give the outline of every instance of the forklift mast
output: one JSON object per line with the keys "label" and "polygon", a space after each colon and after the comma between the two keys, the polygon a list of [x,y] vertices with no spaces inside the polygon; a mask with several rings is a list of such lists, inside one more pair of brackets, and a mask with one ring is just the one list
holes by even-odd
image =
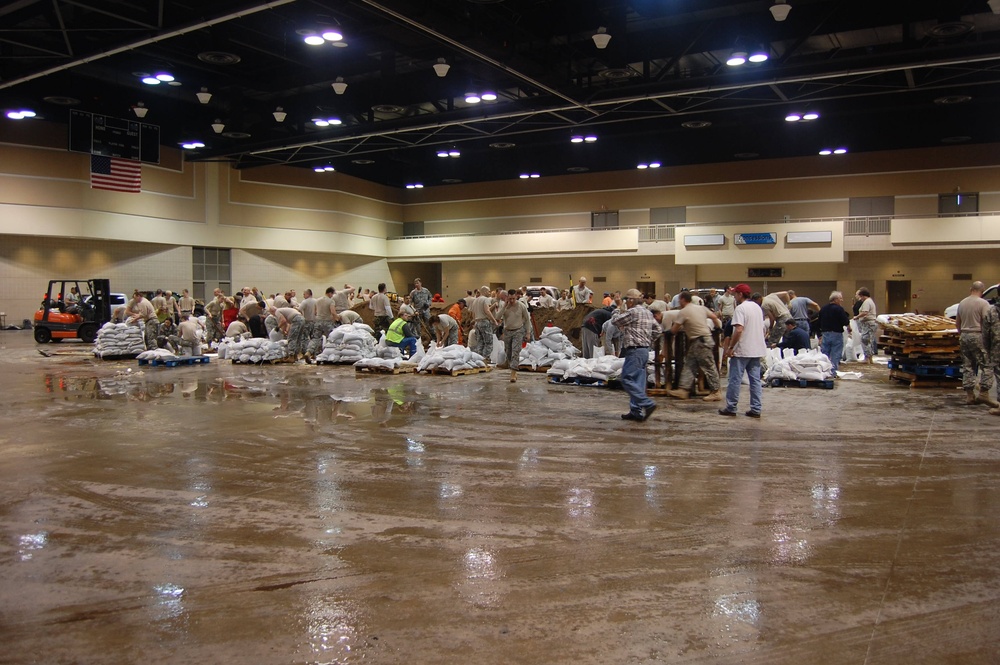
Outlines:
{"label": "forklift mast", "polygon": [[94,320],[99,326],[111,320],[111,307],[110,300],[111,296],[109,279],[92,279],[89,284],[92,297],[93,311]]}

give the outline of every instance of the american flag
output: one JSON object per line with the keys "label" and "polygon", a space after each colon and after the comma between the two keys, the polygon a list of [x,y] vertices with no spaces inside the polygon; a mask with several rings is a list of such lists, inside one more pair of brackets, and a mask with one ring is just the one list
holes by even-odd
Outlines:
{"label": "american flag", "polygon": [[91,188],[125,192],[139,193],[141,188],[141,162],[111,157],[91,155]]}

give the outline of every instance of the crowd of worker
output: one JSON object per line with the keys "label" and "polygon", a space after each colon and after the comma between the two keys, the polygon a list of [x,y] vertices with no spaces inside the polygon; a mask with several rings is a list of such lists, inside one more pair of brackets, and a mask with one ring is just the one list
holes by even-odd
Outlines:
{"label": "crowd of worker", "polygon": [[[440,294],[433,294],[416,278],[411,292],[391,301],[383,282],[376,290],[328,287],[318,298],[307,288],[300,299],[295,290],[265,296],[250,286],[229,297],[217,288],[204,307],[203,326],[195,315],[196,303],[186,289],[179,297],[158,290],[150,300],[137,291],[126,305],[114,313],[115,320],[133,324],[144,321],[146,346],[199,353],[202,344],[215,345],[224,337],[286,339],[289,359],[311,363],[334,327],[363,320],[357,309],[370,308],[374,333],[409,357],[424,349],[424,339],[440,347],[461,344],[488,360],[493,354],[494,339],[502,341],[504,354],[498,369],[510,369],[510,382],[516,381],[521,347],[537,336],[532,311],[587,308],[580,329],[582,357],[591,358],[597,351],[625,358],[620,381],[630,396],[630,409],[622,418],[644,422],[657,407],[646,394],[646,367],[650,353],[664,333],[685,336],[686,350],[677,388],[668,395],[683,400],[691,398],[700,373],[707,391],[704,401],[725,403],[718,411],[723,416],[736,416],[743,377],[749,383],[749,417],[762,417],[762,361],[770,348],[787,349],[794,353],[816,347],[829,359],[836,375],[855,321],[865,363],[872,363],[877,351],[878,327],[876,306],[867,287],[856,290],[852,313],[845,309],[843,293],[834,290],[823,305],[790,289],[761,295],[743,283],[721,289],[682,289],[677,295],[659,297],[633,289],[624,292],[605,292],[599,300],[582,276],[575,285],[556,296],[546,290],[532,298],[526,289],[472,289],[446,309]],[[963,359],[963,384],[970,402],[988,404],[1000,416],[1000,406],[989,395],[1000,356],[1000,311],[981,298],[984,285],[976,281],[969,297],[960,303],[958,321]],[[728,373],[724,394],[719,371]]]}

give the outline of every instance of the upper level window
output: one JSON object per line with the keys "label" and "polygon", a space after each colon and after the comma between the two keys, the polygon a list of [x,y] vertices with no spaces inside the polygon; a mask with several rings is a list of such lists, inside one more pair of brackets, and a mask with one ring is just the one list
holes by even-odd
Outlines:
{"label": "upper level window", "polygon": [[968,192],[957,192],[949,194],[939,194],[939,214],[944,215],[967,213],[979,213],[978,198],[978,193]]}

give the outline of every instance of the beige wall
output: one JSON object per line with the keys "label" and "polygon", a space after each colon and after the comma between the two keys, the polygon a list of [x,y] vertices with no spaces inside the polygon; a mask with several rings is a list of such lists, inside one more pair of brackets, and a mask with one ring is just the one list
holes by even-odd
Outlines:
{"label": "beige wall", "polygon": [[233,289],[256,285],[263,294],[280,293],[293,288],[300,294],[307,288],[311,288],[317,298],[330,286],[339,289],[348,283],[360,290],[367,288],[375,290],[379,282],[387,282],[388,291],[394,290],[387,261],[383,259],[372,259],[368,257],[299,252],[282,252],[266,250],[242,250],[234,249],[231,254]]}

